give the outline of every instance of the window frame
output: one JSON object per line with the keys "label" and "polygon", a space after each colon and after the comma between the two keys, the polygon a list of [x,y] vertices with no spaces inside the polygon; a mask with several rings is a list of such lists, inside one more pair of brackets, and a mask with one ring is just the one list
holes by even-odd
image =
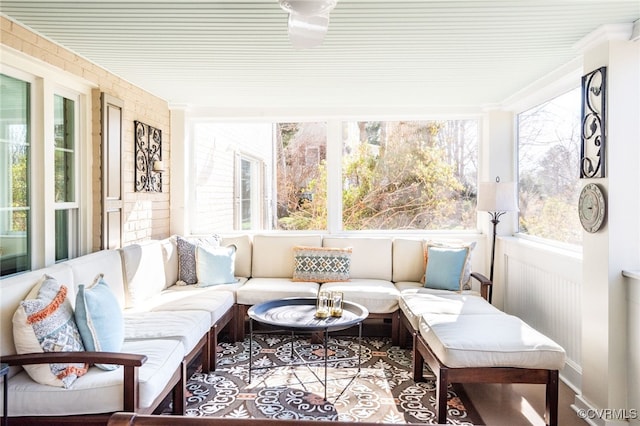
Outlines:
{"label": "window frame", "polygon": [[[95,84],[42,62],[22,53],[0,46],[0,73],[25,81],[30,82],[30,125],[29,192],[29,199],[31,212],[29,224],[29,271],[49,266],[56,263],[55,211],[71,207],[76,210],[75,217],[77,222],[72,231],[73,249],[70,253],[70,257],[76,257],[89,252],[92,246],[92,205],[93,199],[92,184],[92,143],[91,124],[92,89],[97,88]],[[54,191],[54,135],[53,104],[55,93],[75,100],[75,151],[75,199],[73,203],[56,203]]]}
{"label": "window frame", "polygon": [[[520,114],[565,94],[580,87],[582,71],[581,66],[570,66],[568,70],[560,70],[564,72],[550,77],[548,81],[540,81],[540,87],[530,87],[528,91],[515,100],[504,109],[510,110],[513,116],[512,121],[514,140],[514,175],[517,183],[518,197],[520,196],[520,162],[519,125],[518,120]],[[544,246],[576,254],[582,252],[582,245],[563,242],[558,240],[554,240],[520,232],[520,214],[518,213],[517,218],[514,224],[514,237]]]}
{"label": "window frame", "polygon": [[[52,160],[55,166],[55,154],[60,151],[66,152],[73,151],[73,172],[72,179],[73,195],[73,200],[69,201],[56,201],[54,193],[53,207],[55,214],[61,211],[67,211],[67,257],[55,260],[59,262],[78,256],[79,248],[79,229],[80,223],[79,216],[80,202],[79,197],[81,196],[79,180],[81,145],[81,135],[80,128],[81,124],[80,113],[82,98],[80,94],[63,87],[55,85],[53,89],[53,96],[59,96],[65,99],[73,101],[74,105],[73,118],[73,149],[55,147],[55,139],[53,149],[53,156]],[[56,252],[59,243],[59,239],[56,235]],[[54,219],[54,230],[58,227]],[[53,175],[55,179],[55,168]]]}
{"label": "window frame", "polygon": [[[242,151],[235,152],[234,183],[234,231],[252,231],[264,228],[264,207],[260,201],[264,199],[265,189],[264,181],[265,181],[263,160]],[[242,165],[244,161],[250,165],[250,204],[251,224],[248,229],[243,229],[243,207],[242,186],[243,180]]]}

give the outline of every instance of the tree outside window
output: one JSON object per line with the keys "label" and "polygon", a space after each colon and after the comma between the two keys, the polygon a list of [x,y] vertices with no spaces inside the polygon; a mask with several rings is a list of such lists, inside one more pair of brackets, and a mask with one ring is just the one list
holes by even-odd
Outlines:
{"label": "tree outside window", "polygon": [[[401,230],[406,229],[433,230],[476,229],[476,197],[478,126],[476,120],[451,120],[449,121],[347,122],[343,123],[343,174],[342,178],[343,230]],[[279,125],[280,148],[278,152],[278,216],[280,229],[310,230],[327,228],[326,165],[326,126],[322,123],[288,123]],[[310,166],[308,152],[319,151],[317,168]]]}
{"label": "tree outside window", "polygon": [[582,244],[582,233],[576,208],[580,191],[579,174],[580,140],[580,89],[577,88],[569,92],[519,114],[518,119],[519,206],[520,210],[519,225],[521,233],[570,244]]}

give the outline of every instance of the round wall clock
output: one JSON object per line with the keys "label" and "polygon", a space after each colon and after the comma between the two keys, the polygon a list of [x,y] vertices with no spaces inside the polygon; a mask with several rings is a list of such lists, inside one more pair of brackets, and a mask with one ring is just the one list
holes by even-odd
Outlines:
{"label": "round wall clock", "polygon": [[591,183],[586,185],[582,190],[579,199],[579,216],[582,226],[587,232],[594,233],[600,229],[604,221],[606,209],[606,202],[602,191],[598,185]]}

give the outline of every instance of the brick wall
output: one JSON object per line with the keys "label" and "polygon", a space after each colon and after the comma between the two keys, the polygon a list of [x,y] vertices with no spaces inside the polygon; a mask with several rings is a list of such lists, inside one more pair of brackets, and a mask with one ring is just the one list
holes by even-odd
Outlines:
{"label": "brick wall", "polygon": [[162,156],[165,164],[170,164],[171,146],[170,111],[166,101],[149,93],[55,43],[4,17],[0,17],[1,27],[0,41],[4,45],[96,84],[98,88],[92,91],[92,106],[91,129],[93,153],[93,250],[99,249],[101,240],[101,129],[100,94],[103,92],[120,99],[124,102],[123,118],[123,139],[124,229],[123,241],[124,245],[151,238],[162,238],[169,235],[169,195],[170,168],[163,173],[163,193],[138,193],[134,191],[134,119],[162,130],[163,139]]}

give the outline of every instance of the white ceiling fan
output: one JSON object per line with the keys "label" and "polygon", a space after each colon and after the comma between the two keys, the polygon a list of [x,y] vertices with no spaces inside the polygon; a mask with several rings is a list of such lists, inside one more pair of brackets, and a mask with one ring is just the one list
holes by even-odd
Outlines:
{"label": "white ceiling fan", "polygon": [[288,26],[288,32],[289,38],[293,46],[299,49],[316,47],[320,45],[324,39],[328,29],[330,12],[336,5],[338,0],[279,0],[280,7],[289,13]]}

